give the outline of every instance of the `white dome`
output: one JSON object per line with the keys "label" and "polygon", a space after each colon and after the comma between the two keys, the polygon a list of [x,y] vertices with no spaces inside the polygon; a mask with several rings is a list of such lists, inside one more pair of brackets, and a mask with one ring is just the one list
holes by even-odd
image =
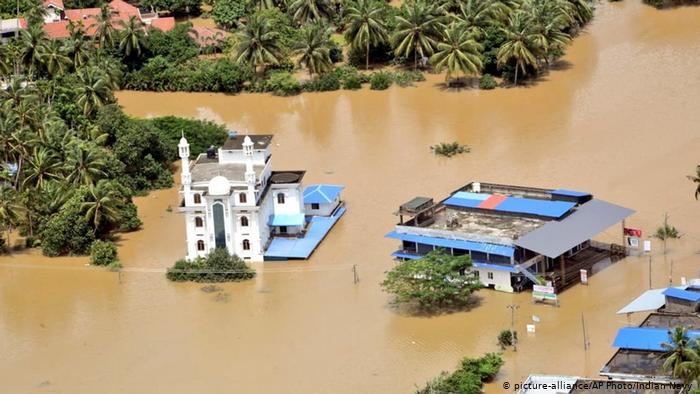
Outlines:
{"label": "white dome", "polygon": [[184,136],[182,137],[181,138],[179,142],[179,146],[183,146],[188,145],[188,142]]}
{"label": "white dome", "polygon": [[209,183],[208,190],[209,195],[217,196],[228,195],[230,192],[230,185],[228,180],[224,177],[219,175],[211,179]]}

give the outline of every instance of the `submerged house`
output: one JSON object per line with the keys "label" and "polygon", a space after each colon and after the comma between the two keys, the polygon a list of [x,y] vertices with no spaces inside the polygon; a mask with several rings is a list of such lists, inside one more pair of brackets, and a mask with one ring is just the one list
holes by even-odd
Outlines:
{"label": "submerged house", "polygon": [[342,186],[328,185],[313,185],[304,190],[301,184],[306,171],[272,171],[270,144],[273,135],[251,135],[241,136],[231,132],[222,147],[216,149],[212,148],[198,156],[190,168],[189,145],[184,136],[177,147],[182,161],[181,181],[182,185],[180,210],[186,216],[186,258],[190,260],[205,256],[215,248],[225,248],[244,259],[257,261],[266,260],[307,259],[344,212],[345,208],[340,196]]}
{"label": "submerged house", "polygon": [[556,190],[474,182],[453,192],[449,197],[438,203],[427,197],[417,197],[400,206],[396,213],[400,221],[386,237],[401,241],[398,249],[391,255],[399,259],[416,259],[435,249],[442,249],[453,255],[470,255],[481,282],[502,291],[521,291],[542,277],[551,282],[557,292],[580,279],[580,270],[584,269],[593,275],[598,263],[610,262],[615,255],[625,255],[625,247],[596,242],[591,239],[632,214],[632,210],[595,198],[589,193],[560,189]]}

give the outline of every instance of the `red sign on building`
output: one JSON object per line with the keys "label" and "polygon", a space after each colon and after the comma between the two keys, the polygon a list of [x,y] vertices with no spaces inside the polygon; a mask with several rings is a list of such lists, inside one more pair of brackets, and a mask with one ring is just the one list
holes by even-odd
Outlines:
{"label": "red sign on building", "polygon": [[641,238],[642,236],[642,230],[640,229],[628,228],[624,228],[624,234],[628,236],[636,237]]}

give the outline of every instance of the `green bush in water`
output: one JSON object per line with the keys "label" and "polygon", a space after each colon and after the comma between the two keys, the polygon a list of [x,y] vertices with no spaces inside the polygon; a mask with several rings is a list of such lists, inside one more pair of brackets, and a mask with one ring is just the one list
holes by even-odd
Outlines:
{"label": "green bush in water", "polygon": [[495,353],[489,353],[478,359],[466,358],[462,359],[457,370],[451,373],[443,372],[435,378],[428,382],[425,387],[417,390],[416,394],[454,393],[465,394],[478,394],[482,392],[483,383],[491,381],[495,377],[503,363],[501,356]]}
{"label": "green bush in water", "polygon": [[434,154],[443,156],[447,157],[451,157],[458,154],[467,153],[471,150],[465,145],[461,145],[457,142],[445,143],[444,142],[430,147]]}
{"label": "green bush in water", "polygon": [[389,88],[393,82],[392,74],[387,72],[381,71],[375,73],[371,75],[370,80],[370,89],[375,90],[385,90]]}
{"label": "green bush in water", "polygon": [[485,90],[489,90],[493,89],[497,87],[497,82],[493,76],[489,74],[485,74],[480,78],[479,83],[479,88]]}
{"label": "green bush in water", "polygon": [[271,92],[275,95],[280,96],[291,96],[300,93],[302,88],[301,84],[291,73],[284,71],[272,73],[270,77],[264,82],[264,90]]}
{"label": "green bush in water", "polygon": [[236,255],[230,255],[225,248],[217,248],[205,258],[198,258],[193,261],[179,260],[172,267],[168,269],[166,276],[169,280],[176,281],[187,281],[211,283],[248,280],[255,276],[255,272],[247,266],[241,258]]}
{"label": "green bush in water", "polygon": [[95,240],[92,244],[90,250],[90,254],[91,258],[90,262],[94,265],[105,266],[111,265],[117,261],[117,249],[115,244],[109,241]]}

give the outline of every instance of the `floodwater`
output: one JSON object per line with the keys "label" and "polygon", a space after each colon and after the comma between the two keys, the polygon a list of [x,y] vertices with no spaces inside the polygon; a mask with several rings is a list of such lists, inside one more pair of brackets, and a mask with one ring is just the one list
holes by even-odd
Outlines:
{"label": "floodwater", "polygon": [[[618,316],[614,312],[649,286],[647,258],[630,257],[591,277],[589,286],[577,285],[560,295],[561,307],[530,303],[530,295],[480,291],[481,305],[470,311],[435,317],[411,317],[392,310],[378,284],[393,263],[389,256],[397,243],[382,237],[396,223],[392,213],[400,203],[420,194],[438,198],[472,180],[583,190],[638,211],[627,223],[649,234],[662,222],[665,211],[684,236],[669,243],[665,260],[658,242],[654,242],[652,277],[654,287],[667,285],[673,265],[672,281],[696,276],[700,265],[700,202],[693,200],[693,185],[686,178],[700,162],[700,71],[696,68],[700,57],[700,7],[659,11],[629,0],[622,3],[599,3],[595,21],[571,47],[562,66],[533,86],[514,89],[444,91],[439,75],[413,88],[392,88],[387,91],[332,92],[283,98],[261,95],[186,94],[122,92],[117,96],[127,112],[136,116],[177,115],[217,121],[241,131],[275,134],[273,156],[275,169],[306,169],[305,183],[330,182],[346,184],[347,212],[308,262],[255,264],[260,273],[252,282],[222,285],[219,293],[204,293],[199,285],[166,282],[162,270],[185,254],[183,217],[166,209],[177,204],[177,191],[164,189],[137,200],[145,229],[122,237],[119,252],[126,270],[122,275],[84,266],[86,258],[46,259],[34,253],[16,253],[0,260],[0,391],[10,393],[408,393],[442,370],[452,369],[460,358],[497,350],[496,334],[511,324],[507,304],[517,304],[516,325],[522,336],[517,352],[505,351],[505,367],[486,392],[501,392],[504,381],[513,384],[533,372],[594,376],[613,353],[612,340],[618,327],[639,322],[644,316]],[[471,146],[473,152],[450,159],[433,157],[429,145],[456,140]],[[602,240],[619,241],[619,226],[604,233]],[[524,331],[534,314],[541,318],[533,335]],[[582,317],[587,328],[591,348],[583,350]],[[354,285],[351,266],[357,264],[361,282]]]}

